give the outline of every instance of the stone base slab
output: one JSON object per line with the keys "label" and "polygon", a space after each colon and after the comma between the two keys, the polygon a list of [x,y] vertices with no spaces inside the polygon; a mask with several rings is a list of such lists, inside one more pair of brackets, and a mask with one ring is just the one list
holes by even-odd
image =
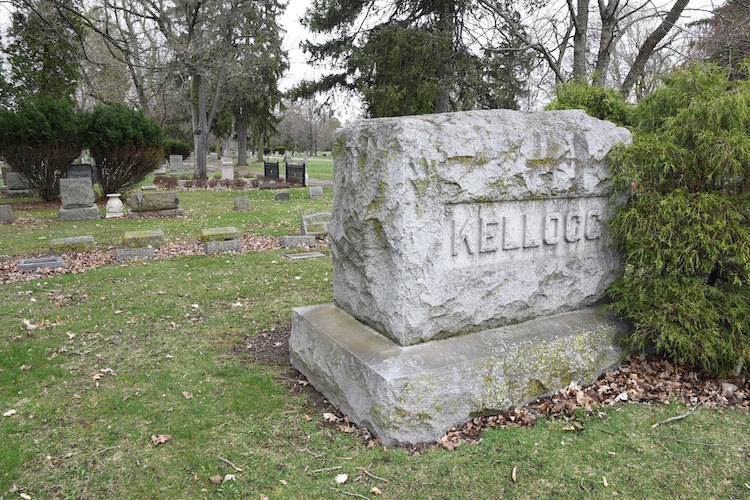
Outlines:
{"label": "stone base slab", "polygon": [[614,338],[627,332],[627,326],[612,315],[595,308],[585,309],[451,338],[404,347],[400,346],[332,304],[294,308],[290,343],[291,364],[352,421],[367,428],[388,445],[427,442],[440,438],[451,428],[480,415],[499,413],[561,389],[573,381],[585,385],[593,383],[600,374],[621,362],[625,352],[614,344]]}
{"label": "stone base slab", "polygon": [[204,249],[207,254],[230,252],[230,251],[239,252],[242,250],[242,244],[240,239],[232,239],[234,240],[214,241],[208,241],[204,243]]}
{"label": "stone base slab", "polygon": [[299,245],[306,245],[311,246],[316,244],[316,240],[315,236],[311,235],[299,236],[294,235],[292,236],[281,236],[277,239],[279,244],[282,248],[286,248]]}
{"label": "stone base slab", "polygon": [[5,189],[2,194],[8,198],[30,198],[35,196],[32,190],[25,189],[19,190]]}
{"label": "stone base slab", "polygon": [[59,221],[65,221],[90,220],[96,220],[101,218],[100,209],[95,205],[90,207],[76,208],[59,208]]}
{"label": "stone base slab", "polygon": [[185,216],[185,211],[181,207],[176,209],[171,209],[151,211],[146,211],[136,212],[132,210],[128,210],[127,215],[128,218],[151,217],[180,217]]}
{"label": "stone base slab", "polygon": [[118,262],[126,261],[138,258],[147,259],[154,259],[155,251],[151,245],[146,247],[132,248],[115,248],[115,260]]}

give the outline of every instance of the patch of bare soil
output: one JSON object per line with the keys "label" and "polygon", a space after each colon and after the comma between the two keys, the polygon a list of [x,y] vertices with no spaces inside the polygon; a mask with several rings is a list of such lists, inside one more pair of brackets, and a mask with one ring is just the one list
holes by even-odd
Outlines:
{"label": "patch of bare soil", "polygon": [[[668,404],[675,400],[694,408],[700,406],[708,408],[731,407],[750,413],[750,379],[745,371],[738,376],[725,379],[716,379],[703,372],[686,367],[676,367],[664,358],[649,354],[635,353],[627,356],[619,367],[604,374],[591,386],[581,387],[574,383],[549,397],[538,399],[523,407],[510,410],[501,414],[478,417],[452,429],[435,444],[451,450],[465,443],[477,442],[483,429],[497,427],[533,426],[542,415],[560,422],[563,430],[584,430],[584,422],[576,421],[576,414],[593,415],[598,409],[630,401],[634,402]],[[254,358],[257,362],[289,367],[282,378],[296,394],[305,394],[311,411],[315,411],[322,423],[333,426],[342,432],[358,434],[366,446],[371,447],[381,444],[368,430],[350,423],[347,416],[343,414],[310,385],[303,375],[289,366],[289,327],[263,333],[248,341],[248,349],[255,350]],[[409,446],[412,452],[419,452],[430,444]]]}

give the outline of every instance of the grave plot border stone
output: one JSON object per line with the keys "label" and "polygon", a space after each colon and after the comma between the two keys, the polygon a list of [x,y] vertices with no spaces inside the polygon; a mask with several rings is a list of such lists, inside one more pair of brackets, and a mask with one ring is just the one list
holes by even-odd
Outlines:
{"label": "grave plot border stone", "polygon": [[329,231],[329,227],[331,220],[331,213],[327,212],[322,212],[313,214],[301,216],[301,235],[310,235],[323,237],[327,235]]}
{"label": "grave plot border stone", "polygon": [[159,229],[154,230],[127,231],[123,233],[122,242],[122,246],[126,248],[138,248],[151,246],[157,248],[163,244],[164,240],[164,235],[163,230]]}
{"label": "grave plot border stone", "polygon": [[327,256],[320,252],[303,252],[301,253],[289,254],[285,254],[284,257],[291,260],[305,260],[315,258],[319,258]]}

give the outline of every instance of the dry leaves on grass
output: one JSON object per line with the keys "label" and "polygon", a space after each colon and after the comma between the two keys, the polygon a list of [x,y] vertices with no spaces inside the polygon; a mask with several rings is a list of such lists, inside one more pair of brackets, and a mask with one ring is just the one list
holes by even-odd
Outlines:
{"label": "dry leaves on grass", "polygon": [[[114,247],[99,249],[90,252],[68,253],[61,255],[65,267],[57,268],[39,269],[33,272],[26,272],[18,271],[18,262],[24,258],[47,257],[47,253],[37,253],[25,256],[16,256],[3,260],[0,264],[0,283],[10,283],[18,281],[32,281],[65,274],[79,274],[101,266],[118,264],[115,259]],[[154,259],[159,260],[180,256],[205,254],[204,246],[198,239],[188,241],[172,241],[164,243],[161,247],[155,250]],[[241,237],[242,252],[271,250],[280,248],[276,237],[266,236],[247,235]]]}

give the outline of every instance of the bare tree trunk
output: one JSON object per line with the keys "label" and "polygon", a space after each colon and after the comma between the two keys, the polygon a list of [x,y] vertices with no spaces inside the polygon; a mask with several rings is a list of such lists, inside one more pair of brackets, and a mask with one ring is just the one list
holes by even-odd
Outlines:
{"label": "bare tree trunk", "polygon": [[262,133],[255,133],[255,139],[257,150],[257,154],[256,158],[259,163],[264,161],[263,155],[264,151],[264,142]]}
{"label": "bare tree trunk", "polygon": [[646,63],[652,54],[654,49],[661,40],[666,36],[680,16],[690,0],[677,0],[664,20],[647,38],[637,55],[634,63],[626,77],[620,89],[622,98],[627,99],[636,81],[641,75],[645,67]]}
{"label": "bare tree trunk", "polygon": [[573,12],[572,0],[568,0],[568,4],[575,27],[574,40],[573,80],[582,82],[586,82],[587,78],[586,65],[586,42],[588,27],[588,20],[589,0],[577,0],[577,12]]}
{"label": "bare tree trunk", "polygon": [[247,117],[242,106],[241,106],[236,109],[235,116],[235,133],[237,137],[238,157],[237,166],[248,166],[247,155]]}
{"label": "bare tree trunk", "polygon": [[209,133],[207,133],[205,87],[201,76],[198,72],[194,70],[191,79],[191,111],[193,128],[195,156],[194,173],[193,178],[196,180],[207,180],[207,170],[206,159]]}
{"label": "bare tree trunk", "polygon": [[616,0],[609,0],[609,4],[605,4],[603,0],[599,0],[599,6],[602,28],[595,70],[592,83],[596,86],[602,86],[605,84],[611,56],[611,52],[613,48],[614,32],[617,22],[616,13],[619,2]]}

